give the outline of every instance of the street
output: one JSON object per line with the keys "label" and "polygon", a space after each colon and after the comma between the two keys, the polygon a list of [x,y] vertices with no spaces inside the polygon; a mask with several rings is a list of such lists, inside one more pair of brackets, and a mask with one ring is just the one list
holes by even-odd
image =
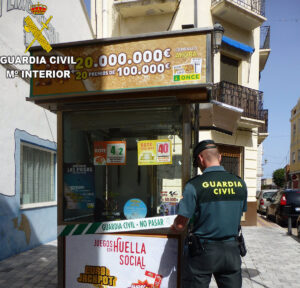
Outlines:
{"label": "street", "polygon": [[[279,226],[277,224],[265,219],[265,216],[258,215],[258,226],[243,227],[243,233],[245,238],[248,254],[242,258],[242,266],[243,288],[300,288],[299,274],[300,268],[300,239],[296,237],[296,229],[293,229],[293,236],[287,235],[287,228]],[[42,288],[57,287],[57,242],[53,241],[46,244],[4,260],[0,262],[0,288],[15,288],[19,287],[26,288]],[[209,288],[216,288],[217,286],[213,278]]]}

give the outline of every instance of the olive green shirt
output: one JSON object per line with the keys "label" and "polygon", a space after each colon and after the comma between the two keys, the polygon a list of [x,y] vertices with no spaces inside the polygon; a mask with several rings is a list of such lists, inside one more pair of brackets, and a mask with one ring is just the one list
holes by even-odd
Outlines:
{"label": "olive green shirt", "polygon": [[226,171],[223,166],[214,166],[205,169],[202,175],[199,175],[189,180],[184,189],[183,198],[179,204],[178,214],[191,219],[192,217],[194,223],[193,232],[203,239],[220,240],[237,236],[240,222],[242,214],[247,210],[247,188],[245,183],[241,178]]}

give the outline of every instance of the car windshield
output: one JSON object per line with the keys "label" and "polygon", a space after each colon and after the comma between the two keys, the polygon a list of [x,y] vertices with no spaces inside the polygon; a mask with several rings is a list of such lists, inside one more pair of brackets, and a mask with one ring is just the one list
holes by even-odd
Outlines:
{"label": "car windshield", "polygon": [[271,198],[276,192],[266,192],[263,194],[263,198],[268,199],[266,198]]}

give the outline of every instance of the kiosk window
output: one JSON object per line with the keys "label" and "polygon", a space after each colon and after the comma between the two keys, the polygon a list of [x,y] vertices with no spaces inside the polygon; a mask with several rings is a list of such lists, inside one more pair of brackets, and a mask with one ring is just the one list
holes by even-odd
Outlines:
{"label": "kiosk window", "polygon": [[149,217],[176,214],[176,208],[181,195],[182,185],[181,181],[182,133],[182,109],[178,106],[141,109],[103,110],[80,112],[65,112],[63,117],[64,145],[64,221],[103,221]]}

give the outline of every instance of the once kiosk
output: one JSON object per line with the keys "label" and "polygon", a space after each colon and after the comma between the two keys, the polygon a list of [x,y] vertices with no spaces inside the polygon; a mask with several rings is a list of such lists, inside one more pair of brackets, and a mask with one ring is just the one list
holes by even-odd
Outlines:
{"label": "once kiosk", "polygon": [[184,184],[192,176],[191,153],[193,146],[198,140],[199,102],[208,102],[212,83],[211,58],[213,29],[192,29],[180,31],[142,35],[125,38],[114,38],[55,45],[49,54],[38,48],[31,48],[32,56],[47,58],[47,64],[33,65],[32,70],[55,70],[57,76],[70,74],[70,78],[36,78],[32,80],[29,100],[57,114],[58,146],[57,150],[58,182],[58,256],[59,287],[136,287],[180,287],[180,259],[182,242],[179,236],[173,235],[169,228],[173,221]]}

